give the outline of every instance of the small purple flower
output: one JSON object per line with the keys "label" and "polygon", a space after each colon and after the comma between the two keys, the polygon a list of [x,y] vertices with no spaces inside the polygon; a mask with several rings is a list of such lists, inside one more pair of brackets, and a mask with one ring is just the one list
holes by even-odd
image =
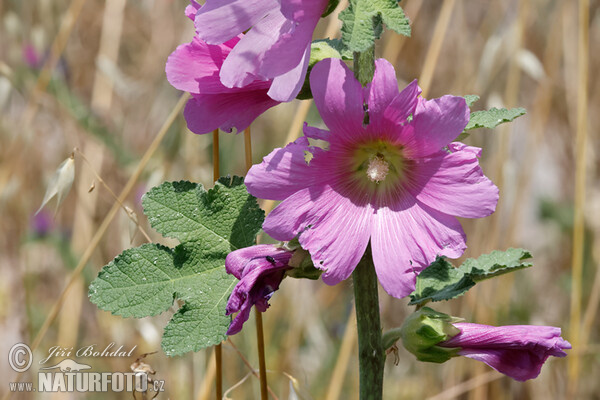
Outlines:
{"label": "small purple flower", "polygon": [[42,64],[42,59],[40,55],[36,49],[32,44],[27,44],[23,46],[22,53],[23,59],[28,66],[33,69],[39,69]]}
{"label": "small purple flower", "polygon": [[227,316],[239,312],[230,325],[227,335],[234,335],[240,331],[244,323],[248,320],[252,306],[255,305],[258,310],[262,312],[266,311],[269,306],[268,301],[274,292],[278,289],[286,271],[291,268],[288,264],[292,256],[292,252],[270,245],[256,245],[231,252],[227,257],[225,264],[227,272],[233,275],[240,280],[234,289],[229,299],[226,309]]}
{"label": "small purple flower", "polygon": [[35,234],[36,236],[41,237],[48,235],[54,226],[54,221],[52,216],[45,210],[41,210],[41,211],[33,216],[30,221],[30,225],[31,229]]}
{"label": "small purple flower", "polygon": [[[283,148],[276,149],[249,170],[245,182],[250,193],[257,197],[283,201],[266,217],[263,230],[276,240],[289,241],[297,237],[302,247],[310,252],[314,265],[323,270],[323,281],[332,286],[350,277],[370,242],[376,272],[380,283],[390,295],[400,298],[414,291],[417,274],[440,255],[455,258],[461,256],[466,248],[465,235],[456,217],[471,218],[485,217],[494,212],[498,198],[498,189],[483,173],[479,165],[480,149],[453,142],[469,121],[470,112],[463,97],[448,96],[428,101],[420,96],[421,91],[415,80],[399,93],[394,67],[383,59],[377,60],[373,81],[364,89],[341,59],[325,59],[312,68],[310,81],[316,107],[329,130],[305,126],[303,137]],[[328,149],[311,146],[308,138],[329,142]]]}
{"label": "small purple flower", "polygon": [[521,381],[536,378],[539,374],[544,363],[550,356],[563,357],[567,355],[563,350],[571,348],[571,344],[561,337],[561,329],[556,327],[519,325],[498,327],[469,323],[453,323],[454,327],[458,328],[461,332],[447,341],[436,344],[446,348],[460,348],[457,354],[483,362],[500,372],[516,380]]}
{"label": "small purple flower", "polygon": [[196,30],[199,37],[207,43],[212,44],[225,43],[243,33],[247,32],[231,52],[224,63],[220,73],[222,83],[229,88],[246,86],[257,80],[262,81],[270,81],[268,94],[271,98],[280,102],[286,102],[295,98],[303,85],[309,62],[312,35],[321,15],[325,10],[329,0],[207,0],[205,5],[198,9],[195,19]]}
{"label": "small purple flower", "polygon": [[[192,97],[187,103],[184,113],[189,129],[194,133],[201,134],[210,132],[218,128],[230,132],[234,127],[239,132],[247,128],[253,120],[268,109],[280,103],[267,95],[272,82],[267,80],[259,80],[251,79],[243,88],[232,88],[224,86],[221,82],[219,76],[224,61],[233,49],[244,36],[240,35],[231,38],[222,44],[216,45],[208,44],[196,36],[191,43],[180,45],[169,57],[166,64],[166,73],[168,81],[177,89],[191,93]],[[186,9],[186,15],[193,19],[196,10],[200,7],[193,1]]]}

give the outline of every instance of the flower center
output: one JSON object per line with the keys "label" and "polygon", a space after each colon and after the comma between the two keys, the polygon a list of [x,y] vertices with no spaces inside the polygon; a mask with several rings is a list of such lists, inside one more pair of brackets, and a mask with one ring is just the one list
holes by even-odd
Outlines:
{"label": "flower center", "polygon": [[389,172],[389,164],[381,155],[377,155],[371,157],[369,161],[366,173],[368,178],[373,182],[378,183],[384,181]]}

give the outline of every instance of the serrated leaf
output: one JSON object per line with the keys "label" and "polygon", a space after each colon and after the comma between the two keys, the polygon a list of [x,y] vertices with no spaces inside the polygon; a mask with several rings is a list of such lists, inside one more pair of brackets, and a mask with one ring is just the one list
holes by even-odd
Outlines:
{"label": "serrated leaf", "polygon": [[163,235],[179,239],[182,243],[173,249],[157,244],[146,244],[136,248],[126,250],[104,268],[90,286],[90,300],[100,308],[125,317],[144,317],[160,314],[171,307],[175,298],[185,302],[165,328],[162,343],[163,348],[168,355],[176,355],[191,351],[195,351],[224,341],[231,317],[225,315],[226,303],[237,280],[225,272],[225,258],[231,250],[252,245],[264,219],[264,212],[259,208],[255,198],[248,194],[243,183],[243,178],[220,178],[213,189],[206,191],[201,185],[189,182],[167,182],[150,190],[143,200],[144,209],[154,227]]}
{"label": "serrated leaf", "polygon": [[511,248],[505,251],[496,250],[488,254],[481,255],[478,259],[469,258],[458,268],[454,268],[445,258],[439,257],[429,266],[418,275],[415,290],[410,296],[410,305],[422,305],[430,301],[450,300],[463,294],[478,282],[490,278],[532,266],[530,262],[523,261],[532,257],[528,250]]}
{"label": "serrated leaf", "polygon": [[518,248],[510,248],[505,251],[495,250],[488,254],[481,255],[478,259],[469,258],[461,265],[460,269],[463,270],[473,278],[477,282],[507,273],[532,266],[532,263],[523,261],[532,258],[530,253],[526,250]]}
{"label": "serrated leaf", "polygon": [[466,95],[464,96],[463,96],[466,101],[468,107],[471,108],[473,104],[479,100],[481,98],[477,95]]}
{"label": "serrated leaf", "polygon": [[373,46],[375,40],[379,38],[383,30],[383,22],[389,28],[400,34],[407,36],[411,35],[410,23],[403,11],[399,6],[397,0],[350,0],[348,8],[340,13],[339,18],[342,22],[342,41],[345,48],[352,52],[362,52]]}
{"label": "serrated leaf", "polygon": [[461,270],[459,268],[455,268],[444,257],[438,257],[433,263],[420,273],[417,278],[415,291],[410,296],[411,300],[408,305],[424,304],[429,301],[439,301],[452,299],[461,295],[475,285],[475,282]]}
{"label": "serrated leaf", "polygon": [[183,242],[197,240],[210,241],[213,247],[224,247],[229,251],[251,245],[257,233],[251,228],[261,224],[264,217],[264,211],[260,209],[255,199],[247,193],[242,177],[220,178],[214,188],[206,192],[202,185],[185,181],[177,182],[166,182],[159,186],[151,189],[143,198],[142,203],[146,214],[152,227],[164,236],[174,238]]}
{"label": "serrated leaf", "polygon": [[[510,122],[522,115],[526,114],[526,110],[523,108],[502,109],[493,108],[489,110],[477,111],[471,113],[469,122],[461,134],[457,137],[456,141],[462,141],[470,135],[470,130],[480,128],[487,128],[492,129],[503,123]],[[464,97],[469,107],[476,101],[480,98],[479,97],[474,95],[468,95]],[[476,100],[472,101],[474,97],[478,98]]]}
{"label": "serrated leaf", "polygon": [[488,110],[471,112],[471,118],[464,130],[466,131],[478,128],[494,128],[503,123],[510,122],[526,113],[526,109],[518,107],[510,109],[500,108],[502,109],[494,108]]}

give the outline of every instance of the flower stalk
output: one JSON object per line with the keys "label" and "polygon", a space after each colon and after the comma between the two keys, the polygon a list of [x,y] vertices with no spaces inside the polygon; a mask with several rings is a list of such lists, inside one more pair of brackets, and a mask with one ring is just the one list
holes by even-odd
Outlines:
{"label": "flower stalk", "polygon": [[352,274],[354,290],[358,336],[359,356],[360,400],[382,400],[385,353],[382,340],[378,294],[378,283],[371,255],[370,247],[368,247],[361,260]]}

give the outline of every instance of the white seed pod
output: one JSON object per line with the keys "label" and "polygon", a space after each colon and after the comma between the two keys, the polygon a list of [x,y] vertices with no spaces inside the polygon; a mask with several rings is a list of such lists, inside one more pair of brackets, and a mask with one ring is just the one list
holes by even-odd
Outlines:
{"label": "white seed pod", "polygon": [[71,156],[61,163],[55,172],[49,183],[41,205],[36,212],[36,214],[40,212],[49,201],[56,196],[56,202],[55,213],[57,212],[58,208],[71,189],[74,179],[75,171],[74,154],[71,154]]}

